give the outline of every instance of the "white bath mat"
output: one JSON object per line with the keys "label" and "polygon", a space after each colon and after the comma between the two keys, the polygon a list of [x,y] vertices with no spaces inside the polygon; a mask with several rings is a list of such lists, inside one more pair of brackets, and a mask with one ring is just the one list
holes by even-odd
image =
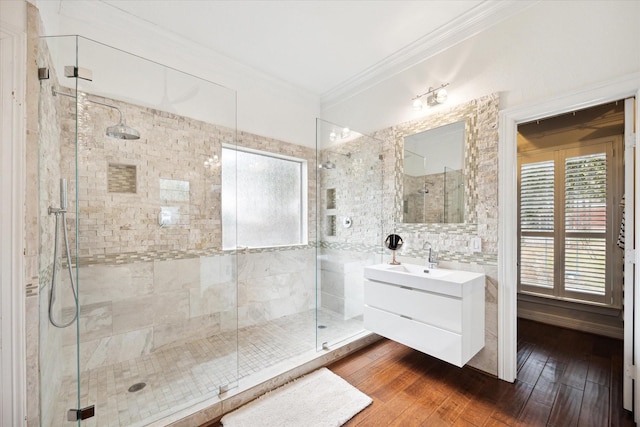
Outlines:
{"label": "white bath mat", "polygon": [[371,403],[372,399],[352,386],[346,381],[324,367],[314,372],[272,391],[224,416],[221,420],[223,427],[339,427]]}

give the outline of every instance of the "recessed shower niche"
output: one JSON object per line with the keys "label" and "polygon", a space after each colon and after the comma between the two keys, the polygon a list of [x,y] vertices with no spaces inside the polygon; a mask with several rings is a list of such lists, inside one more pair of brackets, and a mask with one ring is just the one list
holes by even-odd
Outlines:
{"label": "recessed shower niche", "polygon": [[326,208],[329,209],[335,209],[336,207],[336,189],[334,188],[330,188],[326,190]]}
{"label": "recessed shower niche", "polygon": [[107,176],[108,180],[108,193],[136,193],[136,181],[137,171],[135,165],[117,164],[109,163]]}

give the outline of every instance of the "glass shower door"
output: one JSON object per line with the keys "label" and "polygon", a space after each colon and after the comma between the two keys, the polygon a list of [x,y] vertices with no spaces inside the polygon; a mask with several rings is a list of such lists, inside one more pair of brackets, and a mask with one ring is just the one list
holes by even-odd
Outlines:
{"label": "glass shower door", "polygon": [[[60,410],[95,406],[95,415],[81,423],[88,425],[145,425],[206,400],[213,404],[238,381],[237,296],[237,265],[235,252],[222,250],[221,215],[221,145],[235,145],[235,91],[81,37],[69,37],[64,48],[50,49],[56,78],[51,80],[50,101],[58,113],[41,119],[44,126],[55,126],[59,135],[58,155],[52,158],[59,175],[67,178],[69,241],[79,308],[77,321],[63,330],[60,342],[63,366],[57,381],[58,408],[55,417],[60,419]],[[55,44],[51,39],[44,39],[45,44]]]}
{"label": "glass shower door", "polygon": [[39,270],[39,355],[40,425],[47,427],[67,424],[67,410],[79,408],[80,394],[78,386],[78,329],[77,314],[79,310],[77,295],[77,273],[75,262],[76,247],[74,243],[77,230],[74,219],[75,197],[73,186],[75,171],[68,172],[64,165],[75,165],[75,155],[64,152],[63,145],[74,145],[76,140],[76,112],[75,103],[68,104],[63,112],[59,102],[58,91],[63,91],[69,99],[75,99],[77,91],[75,79],[65,81],[66,86],[62,89],[59,83],[65,79],[64,67],[58,67],[59,63],[68,64],[73,69],[76,63],[76,37],[52,37],[39,40],[38,50],[38,67],[49,71],[49,75],[41,77],[38,104],[38,178]]}
{"label": "glass shower door", "polygon": [[316,123],[316,144],[318,153],[317,182],[317,220],[316,323],[316,349],[325,349],[363,332],[364,288],[364,266],[382,262],[383,222],[382,208],[383,202],[383,144],[380,140],[317,118]]}

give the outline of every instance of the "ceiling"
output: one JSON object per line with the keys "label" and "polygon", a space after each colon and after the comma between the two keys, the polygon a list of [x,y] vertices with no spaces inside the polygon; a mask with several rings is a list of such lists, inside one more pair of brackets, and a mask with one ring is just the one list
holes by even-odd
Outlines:
{"label": "ceiling", "polygon": [[[113,13],[126,14],[129,21],[135,20],[168,35],[205,47],[269,76],[322,97],[370,78],[392,62],[398,67],[408,67],[407,58],[415,63],[447,47],[438,43],[462,29],[467,37],[495,22],[508,6],[519,2],[487,0],[355,1],[208,1],[175,0],[155,1],[133,0],[100,0],[105,7],[113,8]],[[73,7],[75,0],[59,0],[66,7]]]}

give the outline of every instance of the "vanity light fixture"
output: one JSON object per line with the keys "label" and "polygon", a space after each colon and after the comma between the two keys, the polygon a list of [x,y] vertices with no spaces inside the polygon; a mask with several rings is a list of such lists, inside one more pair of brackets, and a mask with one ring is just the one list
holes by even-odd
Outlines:
{"label": "vanity light fixture", "polygon": [[427,106],[434,106],[446,102],[448,96],[447,92],[445,88],[449,85],[449,83],[445,83],[440,86],[436,88],[430,87],[426,93],[419,95],[412,99],[413,109],[417,111],[423,108],[424,104],[421,98],[426,97],[426,102]]}

